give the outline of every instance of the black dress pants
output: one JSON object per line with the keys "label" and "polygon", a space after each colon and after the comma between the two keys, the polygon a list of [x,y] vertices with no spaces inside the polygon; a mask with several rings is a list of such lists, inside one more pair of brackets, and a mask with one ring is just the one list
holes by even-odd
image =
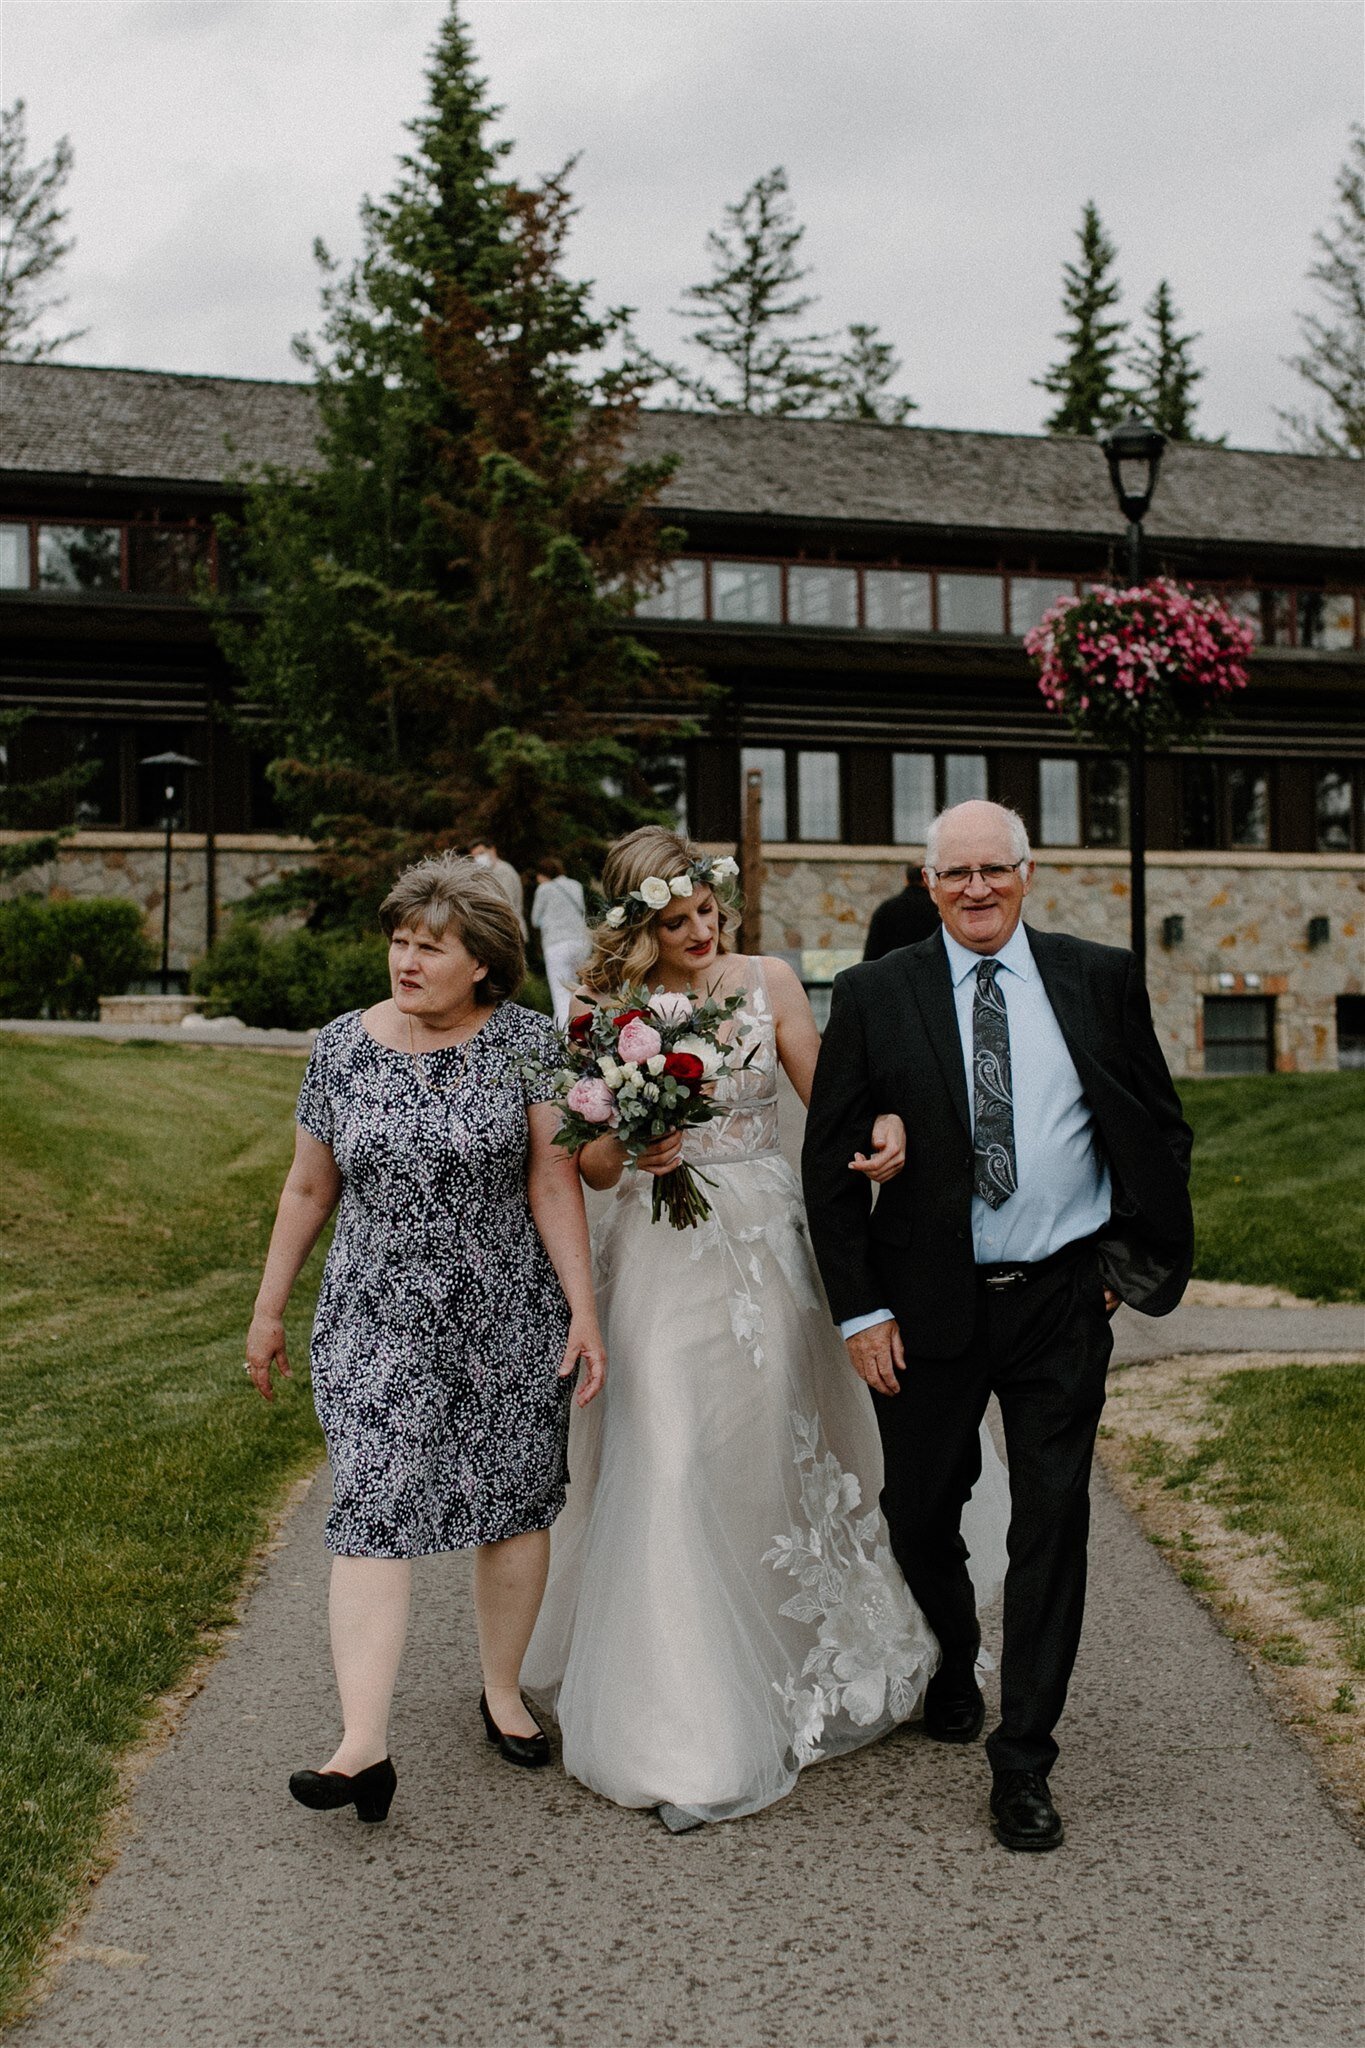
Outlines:
{"label": "black dress pants", "polygon": [[945,1665],[971,1665],[980,1645],[979,1627],[960,1524],[962,1509],[980,1472],[979,1427],[992,1391],[1000,1403],[1009,1468],[1011,1504],[1004,1600],[1000,1722],[985,1745],[993,1770],[1026,1769],[1047,1773],[1058,1754],[1052,1732],[1062,1711],[1079,1641],[1085,1596],[1091,1461],[1113,1343],[1096,1253],[1090,1245],[1019,1282],[996,1288],[979,1276],[976,1333],[966,1351],[948,1360],[908,1356],[897,1396],[873,1395],[883,1446],[886,1478],[881,1500],[896,1558],[940,1645]]}

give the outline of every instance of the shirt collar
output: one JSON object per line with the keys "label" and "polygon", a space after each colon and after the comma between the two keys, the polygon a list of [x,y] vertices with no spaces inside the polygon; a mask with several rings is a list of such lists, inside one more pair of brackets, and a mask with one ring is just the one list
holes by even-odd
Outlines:
{"label": "shirt collar", "polygon": [[970,975],[974,975],[983,958],[993,957],[1001,966],[1023,980],[1029,980],[1032,972],[1032,959],[1025,926],[1022,919],[1005,946],[994,956],[982,955],[963,946],[943,927],[941,933],[947,954],[953,986],[958,986]]}

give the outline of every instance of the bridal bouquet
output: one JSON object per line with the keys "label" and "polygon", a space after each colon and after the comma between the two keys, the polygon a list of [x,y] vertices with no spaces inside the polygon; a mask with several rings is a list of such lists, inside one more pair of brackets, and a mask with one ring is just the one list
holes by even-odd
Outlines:
{"label": "bridal bouquet", "polygon": [[[718,999],[626,986],[614,1008],[598,1007],[573,1019],[561,1039],[562,1064],[551,1070],[563,1118],[555,1143],[574,1151],[607,1130],[618,1138],[633,1161],[656,1140],[724,1114],[724,1106],[712,1101],[708,1086],[722,1075],[742,1068],[753,1055],[720,1034],[744,1001],[742,992]],[[653,1184],[652,1222],[665,1213],[674,1229],[694,1227],[712,1213],[698,1182],[704,1179],[684,1163]]]}

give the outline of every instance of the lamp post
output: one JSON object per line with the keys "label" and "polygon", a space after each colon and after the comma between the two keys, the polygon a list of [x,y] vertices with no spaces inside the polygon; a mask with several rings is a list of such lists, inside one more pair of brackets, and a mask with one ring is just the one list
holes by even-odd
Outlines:
{"label": "lamp post", "polygon": [[169,994],[170,913],[172,858],[172,833],[178,821],[176,803],[179,783],[189,771],[199,768],[202,764],[191,757],[172,751],[141,759],[140,766],[164,770],[165,835],[164,850],[161,964],[160,972],[161,994]]}
{"label": "lamp post", "polygon": [[[1128,522],[1128,581],[1135,588],[1143,583],[1142,524],[1154,492],[1167,437],[1134,409],[1102,442],[1118,507]],[[1131,944],[1140,975],[1145,979],[1146,957],[1146,749],[1142,708],[1136,705],[1129,740],[1129,797]]]}

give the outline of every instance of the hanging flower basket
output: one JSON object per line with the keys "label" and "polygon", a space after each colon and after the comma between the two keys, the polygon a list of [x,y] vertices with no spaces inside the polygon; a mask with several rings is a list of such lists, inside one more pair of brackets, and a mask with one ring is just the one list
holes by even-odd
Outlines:
{"label": "hanging flower basket", "polygon": [[1248,659],[1256,640],[1251,626],[1235,618],[1213,597],[1195,595],[1166,578],[1141,587],[1092,590],[1084,596],[1060,598],[1023,642],[1037,669],[1041,691],[1050,708],[1067,717],[1077,735],[1118,752],[1138,737],[1154,748],[1194,740],[1210,730],[1229,699],[1248,685]]}

